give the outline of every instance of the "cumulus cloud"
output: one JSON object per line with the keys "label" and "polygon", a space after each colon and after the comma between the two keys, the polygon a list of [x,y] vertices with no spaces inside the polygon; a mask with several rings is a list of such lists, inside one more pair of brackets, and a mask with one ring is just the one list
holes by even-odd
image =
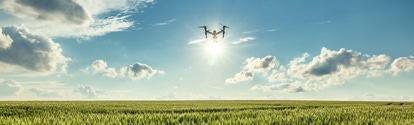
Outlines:
{"label": "cumulus cloud", "polygon": [[145,64],[143,64],[138,62],[134,64],[129,66],[129,70],[128,74],[131,79],[139,79],[147,77],[146,78],[148,79],[153,76],[153,75],[157,73],[162,74],[164,74],[164,71],[160,71],[152,69],[151,67]]}
{"label": "cumulus cloud", "polygon": [[279,65],[278,61],[277,61],[275,56],[271,56],[269,55],[263,58],[257,58],[253,57],[246,59],[246,66],[245,64],[244,69],[249,70],[247,71],[263,72],[261,73],[266,72],[274,68],[274,67]]}
{"label": "cumulus cloud", "polygon": [[45,36],[31,33],[24,25],[16,26],[2,27],[2,35],[6,36],[12,40],[12,43],[7,48],[0,51],[0,57],[1,55],[0,61],[5,63],[22,67],[26,69],[35,71],[44,72],[52,72],[56,70],[58,66],[65,66],[70,59],[62,55],[62,50],[59,44],[54,42],[53,40]]}
{"label": "cumulus cloud", "polygon": [[105,69],[106,69],[107,65],[107,63],[105,61],[101,60],[97,60],[93,62],[91,66],[92,66],[92,68],[96,71],[101,71]]}
{"label": "cumulus cloud", "polygon": [[13,41],[13,39],[11,39],[9,35],[5,34],[4,35],[1,27],[0,29],[0,49],[3,49],[4,50],[10,47]]}
{"label": "cumulus cloud", "polygon": [[[94,69],[95,73],[101,73],[104,75],[103,76],[111,78],[122,78],[126,76],[126,75],[131,79],[138,80],[136,79],[146,78],[148,79],[152,77],[153,75],[158,74],[164,74],[164,71],[158,70],[156,70],[146,64],[143,64],[139,62],[136,63],[131,65],[122,67],[118,69],[110,67],[108,69],[107,63],[103,60],[95,60],[91,65],[92,68]],[[82,70],[87,73],[90,67],[88,67]]]}
{"label": "cumulus cloud", "polygon": [[391,64],[391,66],[390,71],[393,72],[394,75],[398,75],[399,72],[409,72],[414,70],[414,56],[410,56],[408,57],[401,57],[394,60]]}
{"label": "cumulus cloud", "polygon": [[[302,57],[295,58],[289,62],[289,64],[285,66],[278,63],[276,57],[272,56],[267,56],[263,58],[257,58],[253,57],[246,59],[245,65],[242,71],[260,72],[268,79],[270,83],[274,83],[274,85],[256,85],[250,89],[266,92],[283,92],[288,93],[317,91],[331,86],[344,84],[346,80],[361,76],[372,77],[377,77],[389,73],[393,73],[395,75],[402,71],[409,72],[414,70],[414,56],[406,57],[401,57],[394,60],[389,69],[386,69],[390,61],[390,57],[384,54],[378,55],[369,55],[342,48],[337,51],[328,49],[323,47],[319,55],[314,56],[310,61],[306,60],[311,56],[307,53],[303,53]],[[234,84],[244,80],[233,80]],[[269,75],[266,73],[272,69],[272,73]],[[254,79],[253,75],[248,79],[250,80]],[[237,76],[242,76],[240,72]]]}
{"label": "cumulus cloud", "polygon": [[242,71],[236,74],[235,75],[233,78],[229,78],[224,81],[227,83],[235,84],[240,82],[249,81],[253,79],[254,75],[252,72],[246,71]]}
{"label": "cumulus cloud", "polygon": [[88,39],[91,37],[101,36],[111,32],[116,32],[123,31],[135,25],[135,22],[128,19],[133,13],[142,12],[137,10],[147,7],[150,4],[156,3],[152,0],[142,0],[138,1],[130,0],[85,0],[46,0],[42,1],[20,0],[5,0],[0,3],[0,8],[13,15],[20,18],[20,22],[22,22],[35,33],[45,35],[51,37],[68,37]]}
{"label": "cumulus cloud", "polygon": [[0,83],[0,96],[6,96],[19,95],[24,88],[17,82],[13,80],[7,80]]}
{"label": "cumulus cloud", "polygon": [[167,25],[173,22],[175,22],[176,19],[171,19],[165,22],[162,22],[154,24],[153,26],[162,26]]}
{"label": "cumulus cloud", "polygon": [[250,41],[256,39],[255,37],[243,37],[245,38],[241,38],[237,41],[231,43],[233,44],[238,44]]}
{"label": "cumulus cloud", "polygon": [[96,89],[89,85],[81,85],[76,89],[73,91],[76,93],[78,93],[85,96],[89,99],[95,99],[101,97],[105,92],[105,91],[100,89]]}
{"label": "cumulus cloud", "polygon": [[347,50],[343,48],[338,51],[330,50],[326,48],[322,48],[320,54],[312,59],[312,61],[307,64],[303,63],[305,56],[299,59],[291,61],[290,65],[290,69],[288,71],[289,75],[299,78],[310,78],[308,77],[317,78],[333,77],[348,78],[352,78],[360,75],[370,70],[378,70],[382,69],[389,63],[390,57],[383,55],[375,56],[364,55],[359,52],[355,52],[351,50]]}
{"label": "cumulus cloud", "polygon": [[91,19],[85,9],[73,0],[43,0],[39,1],[27,0],[5,0],[0,3],[0,7],[4,9],[7,12],[18,17],[25,18],[31,18],[41,20],[47,20],[70,24],[81,25],[87,24]]}
{"label": "cumulus cloud", "polygon": [[288,79],[285,74],[284,72],[278,72],[277,70],[273,70],[271,75],[268,77],[270,83],[271,82],[284,82],[288,81]]}
{"label": "cumulus cloud", "polygon": [[241,82],[248,81],[252,80],[254,76],[254,72],[266,73],[273,68],[278,65],[278,60],[277,62],[276,57],[268,55],[269,56],[267,56],[263,58],[254,58],[256,57],[247,58],[245,62],[246,65],[243,68],[244,70],[236,74],[235,75],[233,78],[229,78],[224,81],[227,83],[231,83],[233,84]]}
{"label": "cumulus cloud", "polygon": [[45,90],[36,88],[30,88],[29,90],[34,93],[38,96],[45,97],[62,97],[62,95],[60,93],[52,91]]}

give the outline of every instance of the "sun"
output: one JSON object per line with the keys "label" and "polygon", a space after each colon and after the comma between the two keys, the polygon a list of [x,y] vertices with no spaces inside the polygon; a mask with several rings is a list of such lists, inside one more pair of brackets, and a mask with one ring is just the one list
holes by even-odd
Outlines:
{"label": "sun", "polygon": [[208,43],[206,47],[208,54],[212,56],[217,56],[221,54],[222,52],[222,45],[220,43],[214,42],[210,42],[212,43]]}

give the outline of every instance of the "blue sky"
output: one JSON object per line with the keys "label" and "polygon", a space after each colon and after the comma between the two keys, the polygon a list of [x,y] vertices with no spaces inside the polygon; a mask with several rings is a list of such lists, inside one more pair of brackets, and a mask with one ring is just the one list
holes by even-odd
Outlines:
{"label": "blue sky", "polygon": [[[0,5],[0,83],[0,100],[81,100],[85,99],[124,100],[182,100],[239,99],[256,100],[260,99],[293,100],[349,100],[412,101],[414,97],[413,89],[414,73],[414,24],[414,3],[410,1],[281,1],[238,1],[234,0],[182,1],[157,1],[113,0],[91,1],[86,0],[64,1],[44,0],[44,4],[27,1],[1,0]],[[215,44],[210,34],[206,40],[203,30],[196,27],[205,25],[211,30],[221,30],[221,24],[229,25],[224,38],[219,37]]]}

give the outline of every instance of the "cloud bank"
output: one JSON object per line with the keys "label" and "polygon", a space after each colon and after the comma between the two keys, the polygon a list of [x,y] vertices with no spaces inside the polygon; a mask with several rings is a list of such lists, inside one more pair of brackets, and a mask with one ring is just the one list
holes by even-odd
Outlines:
{"label": "cloud bank", "polygon": [[89,99],[95,99],[101,97],[105,92],[105,91],[100,89],[96,89],[89,85],[81,85],[76,89],[73,91],[76,93],[78,93],[82,95],[87,97]]}
{"label": "cloud bank", "polygon": [[[111,78],[122,78],[126,76],[131,79],[136,80],[144,78],[150,79],[153,75],[158,74],[164,74],[165,72],[160,70],[156,70],[146,64],[145,64],[138,62],[137,63],[122,67],[117,70],[116,68],[109,68],[107,67],[107,63],[103,60],[95,60],[91,65],[91,66],[95,73],[101,73],[104,75],[103,76]],[[88,72],[89,71],[89,67],[88,67],[83,70],[84,72]]]}
{"label": "cloud bank", "polygon": [[23,24],[19,26],[1,27],[0,42],[0,62],[7,63],[7,64],[19,66],[29,70],[43,72],[52,72],[56,70],[59,65],[65,70],[67,62],[71,59],[62,55],[62,50],[59,44],[54,42],[53,40],[45,36],[31,33]]}
{"label": "cloud bank", "polygon": [[[302,57],[296,58],[290,61],[289,65],[281,65],[280,66],[275,56],[267,56],[261,59],[253,57],[246,59],[245,65],[242,72],[248,71],[261,73],[274,85],[256,85],[251,88],[251,90],[256,90],[266,92],[277,92],[292,93],[317,91],[331,86],[344,84],[346,80],[361,76],[370,77],[377,77],[385,74],[392,73],[396,75],[400,72],[410,72],[414,70],[414,56],[406,57],[401,57],[394,60],[389,67],[390,57],[384,54],[378,55],[370,55],[364,54],[350,50],[347,50],[343,48],[337,51],[328,49],[324,47],[321,50],[320,54],[314,57],[309,61],[306,60],[311,56],[305,52]],[[225,81],[228,84],[231,79],[231,83],[237,83],[245,81],[254,79],[253,75],[250,77],[242,77],[241,73],[237,73],[234,78],[230,78]],[[242,79],[240,80],[232,80],[234,79]],[[267,74],[271,71],[270,75]]]}

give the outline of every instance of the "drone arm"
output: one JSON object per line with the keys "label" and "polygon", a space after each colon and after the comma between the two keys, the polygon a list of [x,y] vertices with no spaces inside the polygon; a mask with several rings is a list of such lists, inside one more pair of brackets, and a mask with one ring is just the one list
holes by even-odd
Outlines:
{"label": "drone arm", "polygon": [[214,34],[208,30],[206,30],[206,34],[208,33],[212,35]]}

